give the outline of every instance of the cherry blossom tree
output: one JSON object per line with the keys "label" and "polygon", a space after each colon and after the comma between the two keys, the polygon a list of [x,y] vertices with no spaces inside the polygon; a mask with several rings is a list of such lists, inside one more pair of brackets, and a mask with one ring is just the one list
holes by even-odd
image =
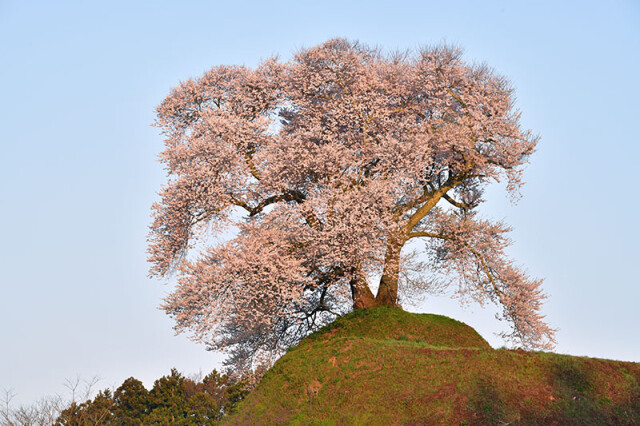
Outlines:
{"label": "cherry blossom tree", "polygon": [[[507,192],[517,199],[522,181],[522,167],[536,148],[537,138],[521,128],[510,83],[486,66],[465,63],[458,48],[441,46],[390,55],[355,42],[335,38],[319,46],[301,50],[289,63],[271,57],[254,69],[242,66],[216,66],[201,77],[181,83],[158,107],[157,126],[161,128],[167,145],[160,157],[170,176],[153,211],[149,249],[152,276],[165,277],[175,271],[178,285],[162,307],[175,319],[177,331],[190,331],[195,339],[215,349],[230,350],[230,362],[247,368],[266,361],[320,326],[354,309],[399,305],[401,296],[424,289],[424,283],[454,286],[459,296],[480,302],[495,301],[513,330],[502,337],[528,348],[552,348],[554,330],[546,325],[540,312],[544,297],[540,280],[531,279],[506,256],[508,226],[482,218],[477,210],[488,183],[505,181]],[[404,249],[411,240],[423,240],[426,253],[423,261],[413,263]],[[423,276],[423,280],[402,279],[408,276]],[[402,272],[418,265],[411,275]],[[232,234],[222,241],[214,237]]]}

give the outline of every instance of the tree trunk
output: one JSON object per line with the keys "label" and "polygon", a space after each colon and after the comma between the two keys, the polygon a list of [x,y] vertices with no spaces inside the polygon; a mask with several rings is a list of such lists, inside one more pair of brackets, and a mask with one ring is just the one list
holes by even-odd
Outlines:
{"label": "tree trunk", "polygon": [[365,309],[377,306],[376,300],[367,283],[360,279],[351,281],[351,287],[353,302],[353,310],[361,309]]}
{"label": "tree trunk", "polygon": [[402,248],[402,244],[395,240],[390,240],[387,246],[387,251],[385,257],[385,263],[377,295],[375,299],[377,306],[388,306],[401,308],[398,302],[398,285],[399,273],[400,253]]}

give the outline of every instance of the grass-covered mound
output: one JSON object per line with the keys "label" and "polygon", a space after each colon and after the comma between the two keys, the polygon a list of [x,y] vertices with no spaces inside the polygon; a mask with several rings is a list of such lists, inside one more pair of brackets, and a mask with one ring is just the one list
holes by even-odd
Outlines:
{"label": "grass-covered mound", "polygon": [[350,314],[310,336],[282,357],[266,375],[256,390],[241,405],[238,414],[230,420],[234,424],[500,424],[515,422],[521,424],[640,424],[640,364],[554,354],[513,350],[493,350],[471,327],[443,316],[406,313],[398,309],[376,308]]}
{"label": "grass-covered mound", "polygon": [[375,308],[356,311],[326,326],[301,342],[297,349],[304,348],[317,342],[343,338],[361,338],[365,339],[413,342],[425,345],[452,348],[472,348],[489,349],[490,345],[472,328],[463,323],[442,315],[409,313],[399,309],[385,308]]}

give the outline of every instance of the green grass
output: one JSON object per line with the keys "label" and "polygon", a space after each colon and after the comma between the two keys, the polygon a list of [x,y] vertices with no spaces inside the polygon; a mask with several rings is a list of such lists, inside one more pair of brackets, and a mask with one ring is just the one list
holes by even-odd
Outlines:
{"label": "green grass", "polygon": [[536,352],[492,349],[473,329],[462,323],[443,316],[407,313],[397,309],[377,308],[350,314],[310,336],[282,357],[266,375],[260,385],[242,404],[237,415],[230,420],[234,424],[484,424],[514,423],[525,424],[640,424],[640,364]]}
{"label": "green grass", "polygon": [[475,348],[490,349],[489,344],[472,328],[463,323],[441,315],[408,313],[399,309],[381,307],[373,309],[358,310],[326,326],[303,341],[296,349],[304,348],[318,341],[343,337],[356,338],[360,337],[381,340],[403,341],[442,347],[457,348]]}

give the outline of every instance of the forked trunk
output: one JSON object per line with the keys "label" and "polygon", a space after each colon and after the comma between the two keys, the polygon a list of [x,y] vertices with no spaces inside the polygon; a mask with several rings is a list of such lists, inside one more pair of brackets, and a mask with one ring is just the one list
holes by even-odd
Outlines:
{"label": "forked trunk", "polygon": [[401,244],[396,242],[390,242],[387,247],[385,262],[377,296],[374,296],[365,279],[355,279],[351,281],[351,287],[353,302],[353,310],[364,309],[381,306],[401,308],[398,302],[398,285]]}
{"label": "forked trunk", "polygon": [[361,280],[353,280],[351,283],[351,287],[353,302],[353,310],[361,309],[365,309],[377,306],[376,300],[368,285],[365,281]]}

